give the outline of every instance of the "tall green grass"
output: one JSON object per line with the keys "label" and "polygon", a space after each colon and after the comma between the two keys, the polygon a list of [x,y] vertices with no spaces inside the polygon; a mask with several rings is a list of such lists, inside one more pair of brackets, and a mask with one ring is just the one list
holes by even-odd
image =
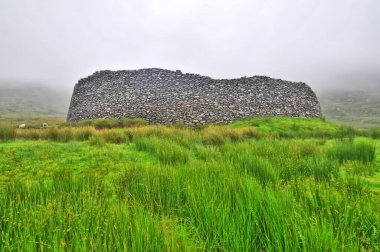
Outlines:
{"label": "tall green grass", "polygon": [[[366,179],[376,173],[375,140],[369,138],[351,139],[347,132],[340,136],[332,134],[329,138],[310,136],[280,137],[279,133],[271,133],[248,127],[244,123],[241,127],[219,126],[210,126],[200,129],[190,129],[179,126],[141,126],[111,129],[96,129],[92,126],[54,127],[44,130],[17,130],[19,140],[0,142],[0,251],[212,251],[380,251],[380,219],[377,196]],[[297,120],[287,123],[291,132],[297,132],[302,135],[307,127],[307,122]],[[312,120],[310,127],[324,123]],[[268,122],[263,120],[258,122],[263,128]]]}
{"label": "tall green grass", "polygon": [[0,229],[2,234],[0,251],[123,251],[127,250],[140,251],[188,250],[192,247],[191,240],[175,231],[181,230],[181,226],[176,224],[176,220],[171,220],[171,226],[167,225],[162,218],[157,217],[137,205],[129,207],[125,202],[113,199],[111,195],[107,193],[99,182],[91,178],[81,178],[75,181],[70,175],[63,172],[50,183],[41,182],[28,186],[21,184],[12,184],[5,187],[0,195],[0,213],[2,217]]}
{"label": "tall green grass", "polygon": [[[378,129],[364,130],[360,130],[350,127],[333,124],[320,119],[280,118],[255,118],[242,120],[235,122],[228,126],[206,125],[198,129],[188,129],[183,125],[179,126],[173,125],[164,126],[160,125],[152,125],[148,126],[146,121],[137,118],[115,119],[105,119],[85,120],[69,125],[62,124],[58,127],[51,126],[49,129],[17,129],[15,137],[21,139],[61,141],[61,142],[76,141],[86,141],[92,136],[106,137],[105,141],[109,143],[121,143],[125,140],[132,141],[135,136],[139,136],[154,135],[158,137],[164,137],[173,138],[177,137],[185,139],[195,138],[199,139],[205,144],[218,146],[223,144],[227,141],[237,142],[249,139],[303,139],[307,138],[351,140],[358,136],[377,138],[378,133]],[[5,132],[5,128],[0,131]],[[120,133],[124,130],[124,134]]]}
{"label": "tall green grass", "polygon": [[12,140],[16,138],[16,131],[14,127],[8,125],[4,125],[0,124],[0,140],[5,140],[3,141]]}
{"label": "tall green grass", "polygon": [[369,142],[365,141],[354,142],[350,141],[343,141],[339,142],[329,149],[328,150],[328,155],[332,158],[339,160],[342,164],[345,161],[359,161],[363,163],[367,163],[374,162],[376,158],[376,149],[375,145]]}
{"label": "tall green grass", "polygon": [[156,137],[151,137],[147,138],[136,138],[135,142],[137,150],[146,151],[153,154],[158,157],[161,163],[168,164],[185,163],[189,160],[189,155],[188,150],[183,147],[177,143],[173,141],[168,140],[160,139]]}

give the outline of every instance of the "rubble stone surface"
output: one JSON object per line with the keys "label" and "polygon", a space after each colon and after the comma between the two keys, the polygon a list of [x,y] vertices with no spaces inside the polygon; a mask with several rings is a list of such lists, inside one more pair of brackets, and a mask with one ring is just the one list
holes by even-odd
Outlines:
{"label": "rubble stone surface", "polygon": [[165,124],[169,123],[182,122],[189,126],[208,123],[227,123],[233,120],[246,117],[269,116],[316,117],[321,117],[320,105],[315,94],[309,86],[300,82],[292,82],[261,76],[245,77],[237,79],[214,79],[196,74],[183,74],[180,70],[174,71],[153,68],[149,69],[113,71],[106,70],[95,72],[94,74],[82,79],[75,85],[67,118],[67,122],[76,122],[83,119],[108,118],[144,118],[150,123],[160,123]]}

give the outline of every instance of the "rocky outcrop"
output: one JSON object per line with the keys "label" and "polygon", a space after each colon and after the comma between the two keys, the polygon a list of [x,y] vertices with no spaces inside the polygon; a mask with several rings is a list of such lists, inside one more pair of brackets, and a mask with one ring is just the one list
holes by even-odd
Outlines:
{"label": "rocky outcrop", "polygon": [[321,117],[320,105],[314,92],[305,83],[285,81],[262,76],[246,77],[235,79],[215,79],[195,74],[183,74],[180,70],[174,71],[153,68],[127,71],[99,71],[88,77],[80,80],[75,86],[67,118],[67,122],[75,122],[83,119],[106,118],[143,118],[152,123],[165,123],[182,122],[189,126],[197,124],[212,123],[226,123],[236,119],[247,117],[268,116]]}

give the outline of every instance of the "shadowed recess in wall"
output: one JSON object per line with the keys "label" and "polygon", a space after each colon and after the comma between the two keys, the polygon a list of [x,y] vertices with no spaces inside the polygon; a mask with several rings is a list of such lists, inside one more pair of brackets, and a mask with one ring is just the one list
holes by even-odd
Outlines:
{"label": "shadowed recess in wall", "polygon": [[207,123],[227,123],[233,120],[246,117],[267,116],[321,117],[320,105],[315,94],[306,83],[285,81],[262,76],[245,77],[237,79],[215,79],[195,74],[183,74],[180,70],[174,71],[153,68],[149,69],[114,71],[99,71],[88,77],[80,80],[75,86],[67,118],[67,122],[75,122],[83,119],[106,118],[144,118],[150,123],[167,123],[182,122],[189,126]]}

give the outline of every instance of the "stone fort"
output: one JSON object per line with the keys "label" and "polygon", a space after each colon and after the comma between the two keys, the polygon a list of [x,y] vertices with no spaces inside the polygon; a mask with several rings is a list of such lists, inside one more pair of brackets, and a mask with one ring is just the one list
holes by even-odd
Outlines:
{"label": "stone fort", "polygon": [[245,117],[287,116],[296,117],[321,117],[320,105],[315,94],[309,86],[301,82],[291,82],[262,76],[244,77],[236,79],[214,79],[196,74],[183,73],[179,70],[173,71],[154,68],[149,69],[113,71],[99,71],[81,80],[75,85],[67,118],[67,122],[76,122],[83,119],[108,118],[142,118],[153,124],[158,123],[163,124],[181,122],[189,126],[210,123],[226,123]]}

